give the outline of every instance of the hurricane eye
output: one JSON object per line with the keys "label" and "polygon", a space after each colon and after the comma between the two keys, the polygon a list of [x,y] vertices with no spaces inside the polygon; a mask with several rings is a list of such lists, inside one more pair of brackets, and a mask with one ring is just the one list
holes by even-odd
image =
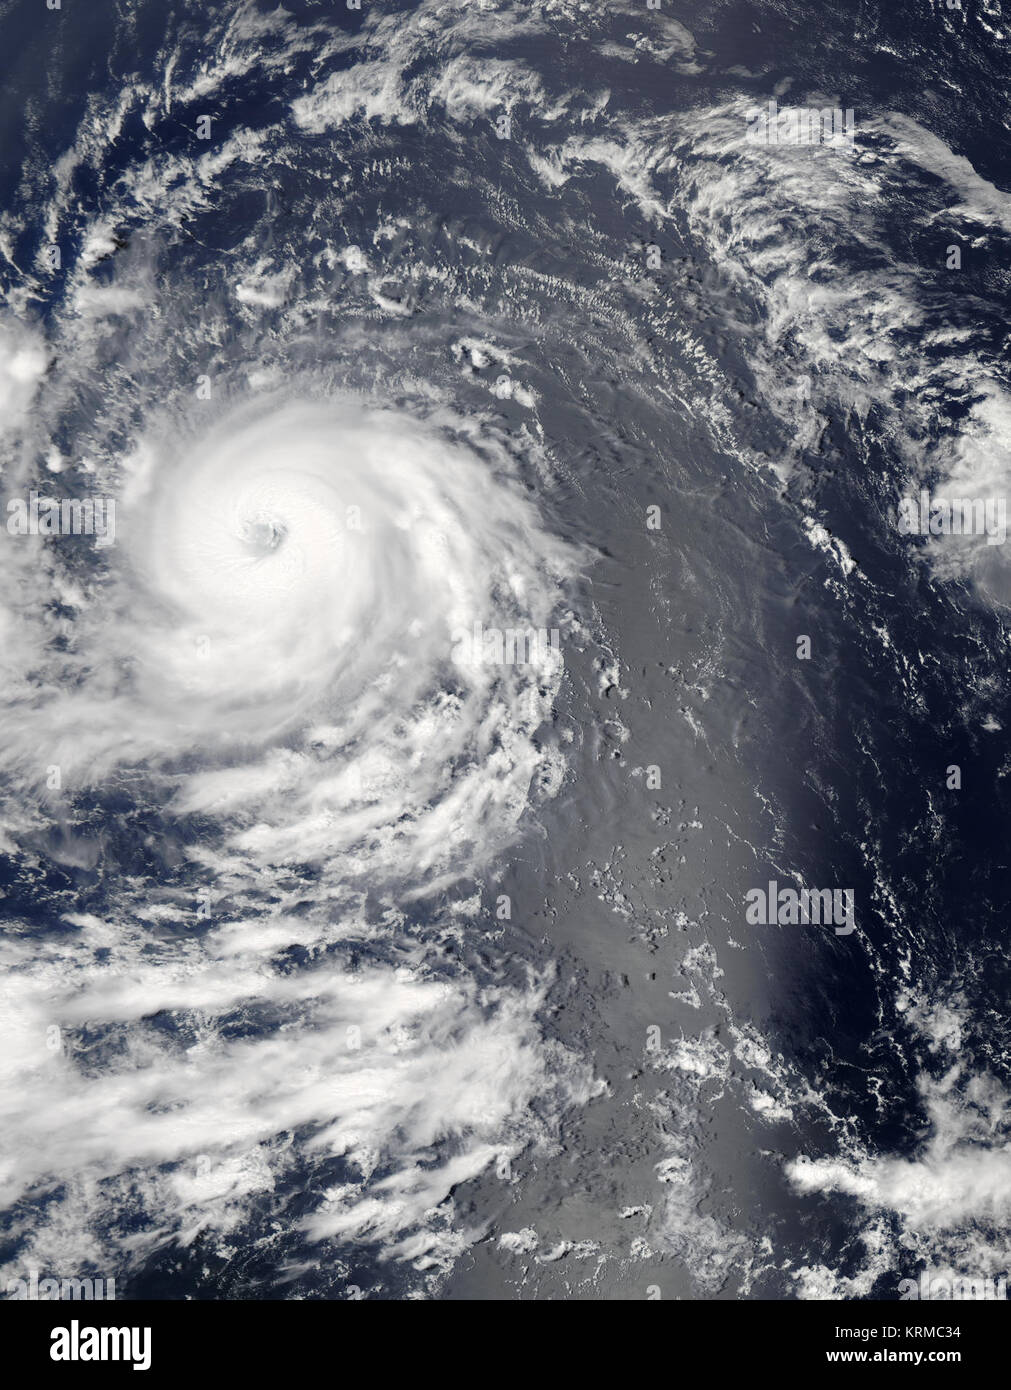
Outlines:
{"label": "hurricane eye", "polygon": [[265,556],[277,550],[285,540],[286,528],[279,520],[263,517],[258,517],[244,524],[241,533],[242,541],[255,556]]}

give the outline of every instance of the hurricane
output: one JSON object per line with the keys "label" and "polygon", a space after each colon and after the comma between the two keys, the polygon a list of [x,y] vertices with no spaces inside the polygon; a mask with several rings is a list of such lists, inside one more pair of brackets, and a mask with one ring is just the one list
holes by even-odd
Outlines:
{"label": "hurricane", "polygon": [[[547,787],[555,776],[550,748],[535,748],[531,736],[547,713],[562,670],[556,651],[535,639],[547,631],[575,562],[560,542],[542,533],[529,503],[508,484],[509,456],[489,437],[484,461],[465,443],[440,436],[438,424],[331,400],[327,404],[279,400],[225,421],[206,435],[178,433],[144,441],[124,466],[115,564],[109,561],[100,615],[93,626],[85,604],[69,647],[61,642],[51,699],[12,715],[10,732],[47,749],[70,782],[87,785],[128,761],[160,777],[174,812],[243,823],[226,841],[251,863],[329,862],[359,846],[363,869],[420,877],[483,852],[515,824],[533,780]],[[521,634],[517,661],[472,638],[475,629]]]}

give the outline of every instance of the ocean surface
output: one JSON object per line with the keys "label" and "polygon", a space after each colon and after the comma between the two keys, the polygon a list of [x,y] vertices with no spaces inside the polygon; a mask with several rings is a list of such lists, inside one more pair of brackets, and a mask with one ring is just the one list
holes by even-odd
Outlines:
{"label": "ocean surface", "polygon": [[[335,0],[284,4],[3,0],[0,177],[0,889],[0,1291],[29,1272],[114,1279],[122,1299],[899,1299],[903,1279],[1004,1276],[1009,1265],[1009,549],[996,534],[903,534],[897,509],[922,493],[1006,507],[1011,458],[1008,326],[1011,223],[1010,17],[996,1],[633,3]],[[746,919],[747,894],[768,886],[851,891],[853,925]],[[34,496],[90,505],[92,530],[26,525]],[[756,140],[771,101],[776,112],[834,112],[833,137],[800,143],[792,116]]]}

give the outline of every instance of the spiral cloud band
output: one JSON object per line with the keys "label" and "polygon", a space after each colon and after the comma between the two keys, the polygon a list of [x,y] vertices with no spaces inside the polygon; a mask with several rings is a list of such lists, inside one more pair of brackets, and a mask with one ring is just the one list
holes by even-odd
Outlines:
{"label": "spiral cloud band", "polygon": [[[24,595],[19,547],[42,547],[42,536],[7,542],[8,627],[50,677],[42,684],[8,669],[4,760],[21,795],[50,774],[35,814],[20,823],[9,806],[7,836],[68,866],[95,867],[81,809],[114,788],[136,814],[156,817],[152,867],[112,879],[99,917],[71,893],[42,950],[26,923],[2,944],[15,1045],[5,1050],[0,1106],[6,1153],[0,1171],[4,1206],[49,1200],[52,1225],[20,1230],[36,1260],[60,1263],[70,1245],[119,1269],[169,1243],[221,1235],[291,1200],[281,1177],[340,1165],[339,1181],[291,1224],[311,1248],[325,1238],[364,1239],[389,1254],[440,1266],[471,1237],[436,1212],[452,1187],[542,1136],[526,1110],[535,1094],[564,1106],[593,1093],[586,1069],[537,1033],[546,980],[530,972],[509,985],[462,970],[443,950],[477,902],[458,900],[445,921],[433,903],[509,841],[531,797],[556,790],[564,765],[545,728],[563,673],[557,627],[579,556],[548,533],[520,489],[508,448],[470,420],[366,407],[334,395],[269,399],[148,432],[121,464],[116,533],[97,587],[73,590],[71,550],[44,550],[55,594],[78,609],[71,631]],[[128,1200],[144,1213],[140,1237],[109,1214]],[[73,1216],[55,1195],[73,1177]]]}

